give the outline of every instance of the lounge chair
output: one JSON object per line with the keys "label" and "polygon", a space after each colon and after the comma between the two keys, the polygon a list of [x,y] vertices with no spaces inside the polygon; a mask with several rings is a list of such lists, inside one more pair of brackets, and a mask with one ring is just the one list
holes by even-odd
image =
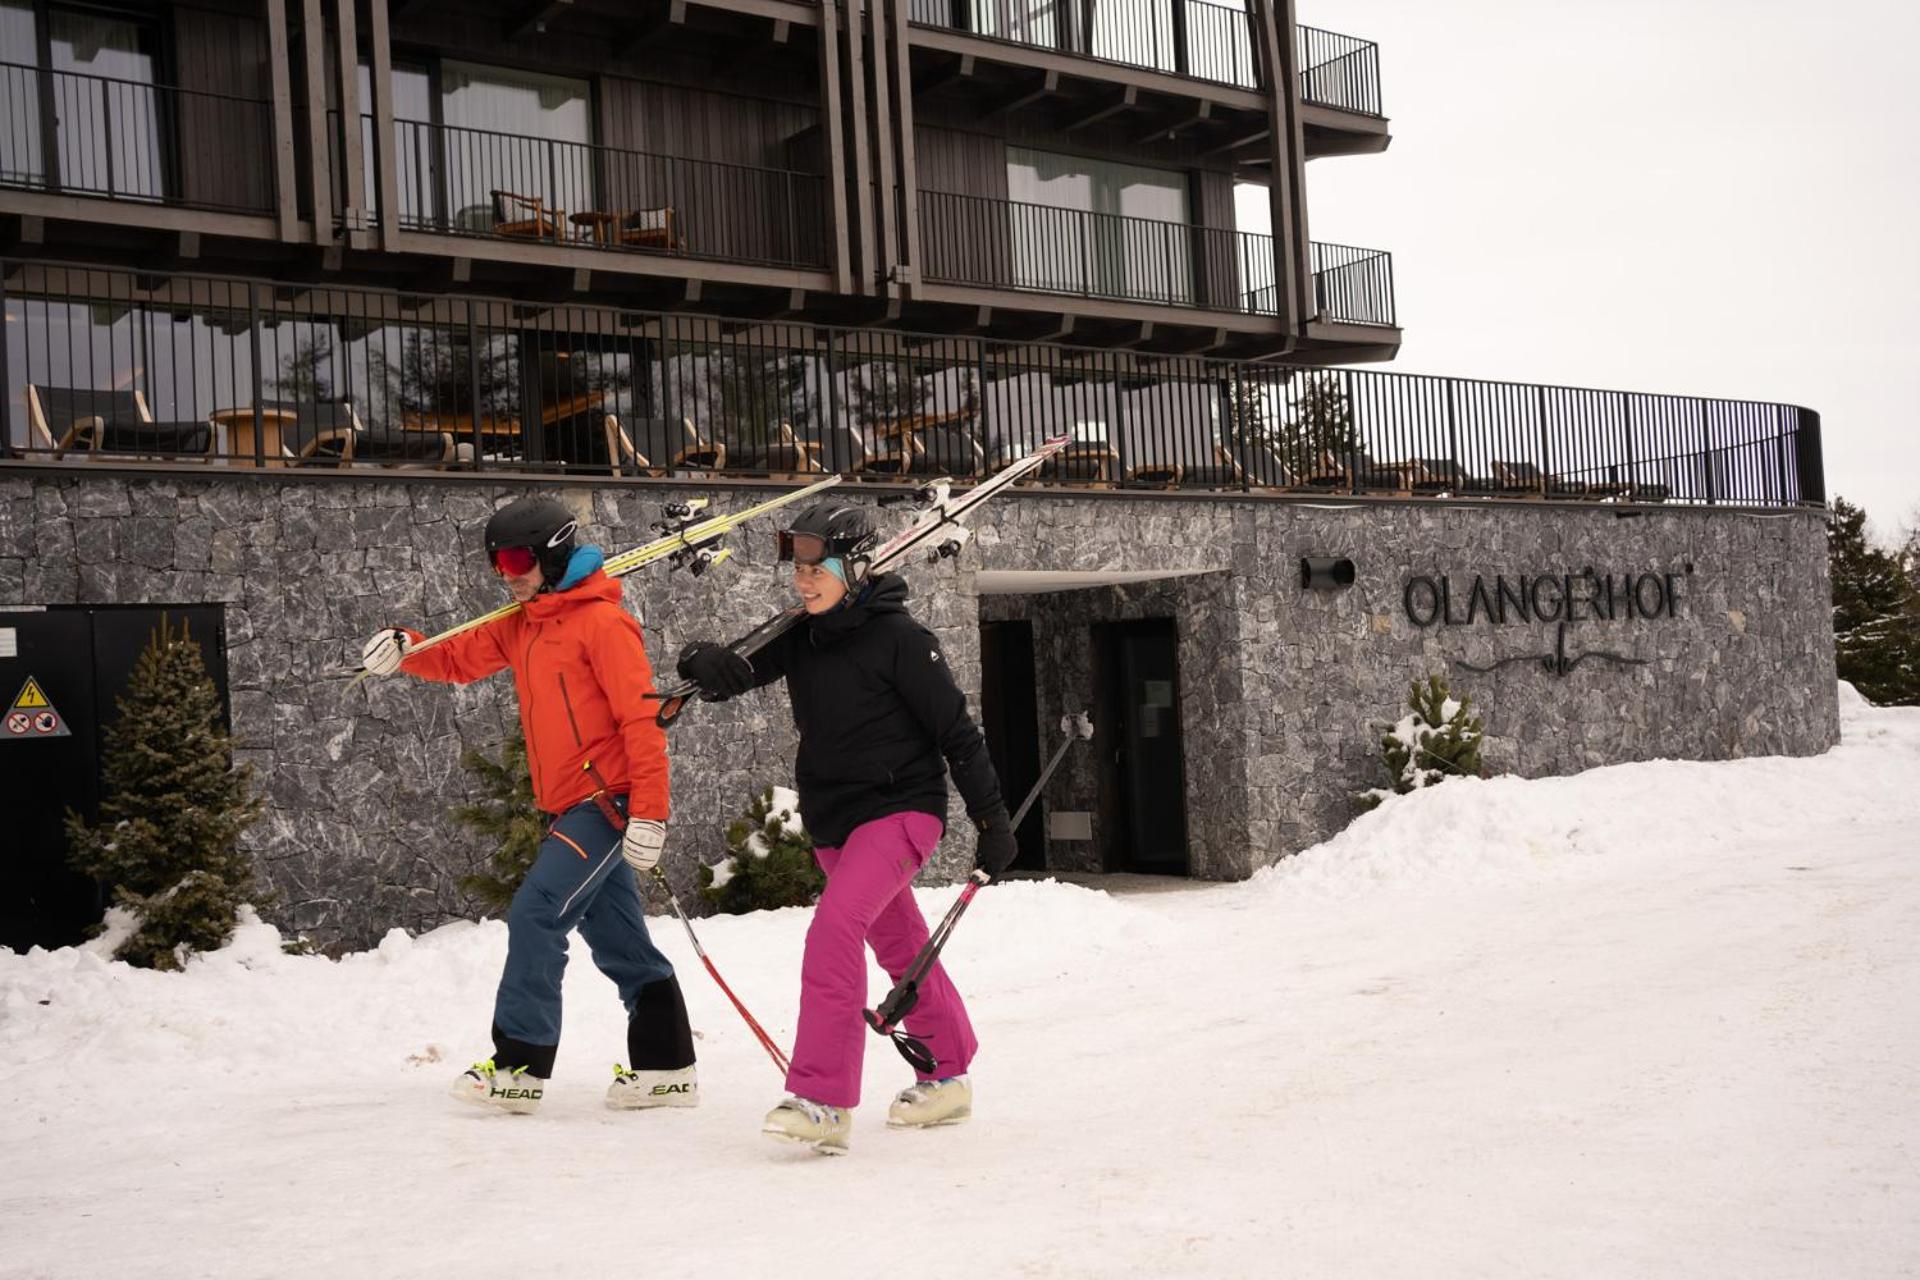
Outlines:
{"label": "lounge chair", "polygon": [[113,456],[209,458],[213,452],[214,432],[210,421],[155,423],[140,390],[102,390],[47,387],[27,384],[27,402],[30,437],[35,452],[49,452],[56,459],[76,450],[92,457]]}
{"label": "lounge chair", "polygon": [[318,460],[332,457],[341,465],[362,464],[403,467],[437,467],[470,463],[475,459],[472,442],[456,441],[450,432],[412,431],[376,434],[360,427],[342,436],[332,436],[303,451],[300,456]]}

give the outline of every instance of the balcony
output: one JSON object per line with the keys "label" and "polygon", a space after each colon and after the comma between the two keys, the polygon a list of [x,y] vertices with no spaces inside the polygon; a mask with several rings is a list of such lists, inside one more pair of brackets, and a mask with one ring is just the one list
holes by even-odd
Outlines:
{"label": "balcony", "polygon": [[[707,161],[409,120],[395,121],[395,173],[398,222],[402,230],[459,236],[767,266],[816,269],[827,265],[826,179],[814,174]],[[362,138],[369,221],[378,215],[380,198],[374,178],[374,119],[362,117]],[[344,205],[338,117],[334,116],[332,165],[337,207]]]}
{"label": "balcony", "polygon": [[[919,196],[923,274],[931,282],[1273,316],[1279,314],[1273,238],[1264,234],[922,190]],[[1392,327],[1394,316],[1391,257],[1382,251],[1313,244],[1315,295],[1322,320]]]}
{"label": "balcony", "polygon": [[[914,24],[966,32],[984,38],[1250,89],[1264,87],[1255,61],[1248,10],[1242,5],[1204,0],[1104,0],[1084,7],[1045,0],[911,0],[910,17]],[[1301,25],[1295,30],[1303,101],[1316,105],[1374,116],[1382,114],[1377,44]]]}
{"label": "balcony", "polygon": [[0,62],[0,186],[56,194],[232,213],[271,214],[275,206],[271,105],[267,101]]}
{"label": "balcony", "polygon": [[1301,96],[1304,103],[1376,117],[1383,115],[1377,43],[1301,25],[1296,30],[1296,42],[1301,68]]}

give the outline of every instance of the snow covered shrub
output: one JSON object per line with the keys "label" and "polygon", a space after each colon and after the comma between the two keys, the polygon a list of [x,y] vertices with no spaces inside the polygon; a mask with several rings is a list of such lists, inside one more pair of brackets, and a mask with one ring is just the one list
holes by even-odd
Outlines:
{"label": "snow covered shrub", "polygon": [[1874,705],[1920,704],[1920,584],[1906,564],[1906,558],[1875,547],[1866,537],[1864,511],[1835,495],[1828,536],[1830,572],[1838,677],[1851,683]]}
{"label": "snow covered shrub", "polygon": [[524,740],[518,726],[501,746],[499,762],[476,748],[462,752],[461,766],[478,778],[486,799],[454,807],[450,814],[458,824],[497,842],[486,869],[460,878],[459,886],[495,911],[507,908],[534,862],[545,834],[546,822],[535,805]]}
{"label": "snow covered shrub", "polygon": [[1382,737],[1381,751],[1391,785],[1361,793],[1358,799],[1364,808],[1372,809],[1391,794],[1404,794],[1435,784],[1451,776],[1482,776],[1483,768],[1480,753],[1485,734],[1481,718],[1471,713],[1471,699],[1464,694],[1455,701],[1445,680],[1430,676],[1424,684],[1416,681],[1410,687],[1409,712]]}
{"label": "snow covered shrub", "polygon": [[136,665],[129,687],[118,703],[118,720],[106,731],[102,764],[103,794],[97,823],[89,828],[81,814],[68,810],[66,828],[72,865],[112,887],[114,903],[139,921],[114,954],[137,967],[178,970],[193,952],[217,949],[231,937],[240,904],[260,902],[251,857],[238,848],[240,834],[260,814],[261,802],[250,794],[251,768],[232,764],[232,739],[221,723],[221,700],[184,619],[176,634],[164,614]]}
{"label": "snow covered shrub", "polygon": [[813,843],[801,824],[796,793],[783,787],[768,787],[726,831],[729,857],[715,866],[701,868],[702,895],[723,912],[736,913],[812,904],[824,887],[826,879],[812,856]]}

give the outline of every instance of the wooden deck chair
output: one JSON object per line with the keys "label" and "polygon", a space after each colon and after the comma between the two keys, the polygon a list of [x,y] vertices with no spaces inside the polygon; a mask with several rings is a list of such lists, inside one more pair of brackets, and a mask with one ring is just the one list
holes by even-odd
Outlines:
{"label": "wooden deck chair", "polygon": [[638,448],[615,414],[604,414],[603,423],[607,447],[607,455],[613,468],[622,472],[636,472],[642,475],[656,476],[662,474]]}
{"label": "wooden deck chair", "polygon": [[559,211],[549,209],[542,198],[526,196],[495,188],[488,193],[492,202],[493,221],[492,232],[510,238],[559,240],[561,236]]}
{"label": "wooden deck chair", "polygon": [[155,458],[211,458],[214,440],[213,426],[207,421],[155,423],[140,390],[99,390],[27,385],[27,402],[30,434],[35,449],[50,450],[56,459],[76,450],[92,457],[131,456]]}
{"label": "wooden deck chair", "polygon": [[626,211],[621,215],[618,230],[618,241],[623,246],[677,251],[686,248],[685,241],[677,234],[675,209],[667,207]]}

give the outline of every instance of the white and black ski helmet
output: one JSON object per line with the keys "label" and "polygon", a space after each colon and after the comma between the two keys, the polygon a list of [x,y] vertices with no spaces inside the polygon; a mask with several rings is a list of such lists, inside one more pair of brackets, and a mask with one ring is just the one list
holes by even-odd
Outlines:
{"label": "white and black ski helmet", "polygon": [[517,500],[495,511],[485,527],[485,549],[491,564],[498,550],[508,548],[526,548],[534,553],[549,588],[561,580],[576,544],[577,520],[565,506],[550,498],[529,497]]}
{"label": "white and black ski helmet", "polygon": [[860,577],[877,540],[870,517],[864,508],[833,502],[823,502],[808,508],[786,529],[778,533],[778,560],[805,564],[816,564],[827,558],[839,558],[847,565],[849,581]]}

